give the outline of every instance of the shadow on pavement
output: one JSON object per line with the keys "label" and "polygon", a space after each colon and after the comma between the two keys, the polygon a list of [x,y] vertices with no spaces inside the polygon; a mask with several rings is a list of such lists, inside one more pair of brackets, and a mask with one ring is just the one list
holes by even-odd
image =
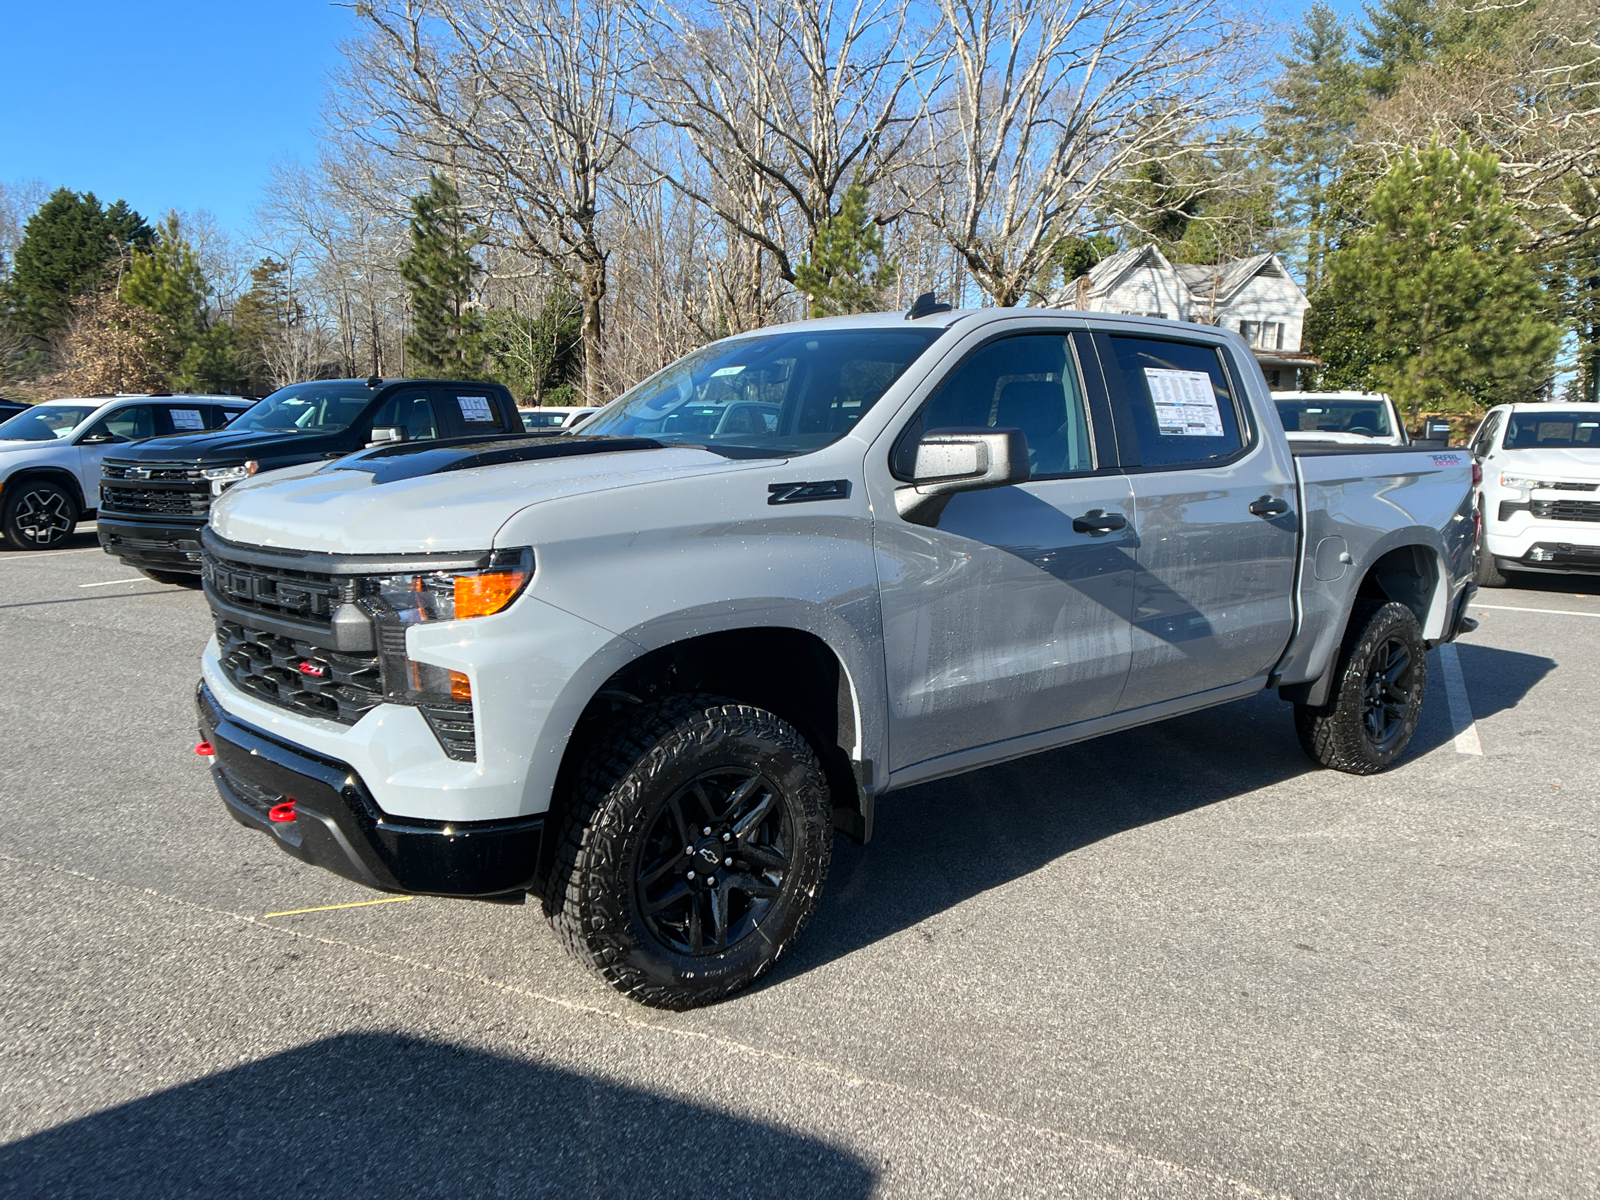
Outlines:
{"label": "shadow on pavement", "polygon": [[[1269,694],[891,794],[879,800],[873,842],[862,848],[838,837],[828,883],[805,937],[769,977],[773,983],[852,952],[1102,839],[1323,769],[1306,759],[1294,735],[1291,707]],[[1514,705],[1556,665],[1549,658],[1463,643],[1462,659],[1472,706],[1478,718]],[[1438,654],[1429,654],[1428,695],[1418,730],[1401,764],[1450,742],[1453,733]]]}
{"label": "shadow on pavement", "polygon": [[874,1185],[873,1172],[857,1158],[822,1142],[673,1099],[471,1049],[388,1034],[348,1034],[327,1039],[113,1108],[0,1148],[0,1195],[23,1197],[333,1196],[552,1197],[776,1196],[865,1197]]}

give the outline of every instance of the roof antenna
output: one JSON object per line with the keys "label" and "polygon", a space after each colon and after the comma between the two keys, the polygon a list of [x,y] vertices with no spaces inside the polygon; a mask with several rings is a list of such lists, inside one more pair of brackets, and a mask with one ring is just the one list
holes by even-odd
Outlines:
{"label": "roof antenna", "polygon": [[914,320],[933,314],[952,311],[952,304],[938,301],[933,292],[927,292],[919,295],[905,315],[905,320]]}
{"label": "roof antenna", "polygon": [[375,374],[366,379],[366,386],[370,389],[376,389],[382,385],[383,381],[379,375]]}

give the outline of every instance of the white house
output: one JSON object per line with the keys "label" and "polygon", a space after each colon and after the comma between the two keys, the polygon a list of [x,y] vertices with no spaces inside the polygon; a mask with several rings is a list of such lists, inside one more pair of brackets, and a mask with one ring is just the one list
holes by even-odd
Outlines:
{"label": "white house", "polygon": [[1071,282],[1051,299],[1050,306],[1168,318],[1220,326],[1238,331],[1253,348],[1272,389],[1296,388],[1298,368],[1319,365],[1319,360],[1301,350],[1303,319],[1310,302],[1275,253],[1264,253],[1215,265],[1171,264],[1156,246],[1144,246],[1122,251],[1100,262],[1087,274]]}

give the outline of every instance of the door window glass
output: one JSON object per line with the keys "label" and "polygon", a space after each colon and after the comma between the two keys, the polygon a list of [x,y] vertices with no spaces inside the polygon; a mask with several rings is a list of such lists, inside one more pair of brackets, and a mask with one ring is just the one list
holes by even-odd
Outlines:
{"label": "door window glass", "polygon": [[426,392],[399,393],[383,403],[374,418],[373,427],[398,427],[405,430],[407,441],[435,439],[438,435],[433,407]]}
{"label": "door window glass", "polygon": [[1471,451],[1478,456],[1484,456],[1490,451],[1500,424],[1502,413],[1491,413],[1485,420],[1473,440],[1470,446]]}
{"label": "door window glass", "polygon": [[1028,442],[1032,478],[1040,478],[1093,470],[1086,412],[1067,335],[1042,333],[1007,337],[983,346],[961,363],[928,401],[896,446],[895,472],[909,479],[917,443],[923,434],[941,428],[960,427],[1021,428]]}
{"label": "door window glass", "polygon": [[150,405],[132,405],[118,410],[95,423],[85,437],[97,437],[108,433],[118,442],[146,439],[155,436],[153,409]]}
{"label": "door window glass", "polygon": [[215,421],[208,421],[208,414],[215,411],[214,405],[196,406],[168,406],[166,411],[173,433],[179,435],[204,431],[209,427],[214,427]]}
{"label": "door window glass", "polygon": [[1240,451],[1244,444],[1238,415],[1219,352],[1214,346],[1157,339],[1111,335],[1100,343],[1110,347],[1112,361],[1105,364],[1113,386],[1120,382],[1144,467],[1202,466],[1225,460]]}
{"label": "door window glass", "polygon": [[470,434],[504,431],[503,419],[493,396],[483,392],[471,393],[456,389],[448,389],[446,403],[452,407],[451,415],[463,432]]}

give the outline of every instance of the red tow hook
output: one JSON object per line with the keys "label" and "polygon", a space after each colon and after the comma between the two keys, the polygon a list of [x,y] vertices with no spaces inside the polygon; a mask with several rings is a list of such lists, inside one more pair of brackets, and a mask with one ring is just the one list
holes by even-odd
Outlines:
{"label": "red tow hook", "polygon": [[194,753],[199,756],[215,756],[215,749],[209,741],[202,741],[194,747]]}
{"label": "red tow hook", "polygon": [[295,806],[297,802],[293,799],[289,799],[270,808],[268,812],[269,820],[280,823],[292,822],[296,820]]}

